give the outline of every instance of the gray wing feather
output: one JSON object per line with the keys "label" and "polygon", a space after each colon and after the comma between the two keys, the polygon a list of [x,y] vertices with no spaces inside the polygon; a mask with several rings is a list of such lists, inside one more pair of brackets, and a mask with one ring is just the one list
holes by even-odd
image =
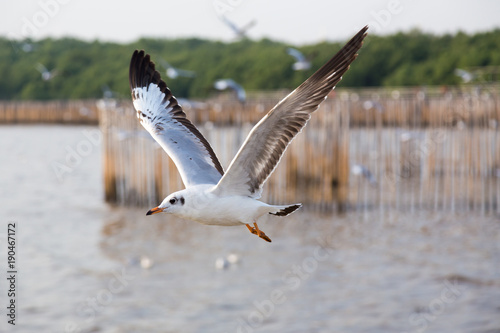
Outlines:
{"label": "gray wing feather", "polygon": [[261,194],[263,185],[279,163],[281,157],[292,140],[302,129],[327,95],[341,79],[343,74],[348,70],[349,66],[355,59],[365,37],[368,27],[364,27],[331,59],[307,80],[280,102],[253,128],[214,191],[221,195],[245,195],[255,198],[259,198]]}
{"label": "gray wing feather", "polygon": [[288,48],[287,51],[287,53],[296,59],[297,61],[302,62],[306,61],[306,59],[304,55],[299,51],[296,49],[292,48]]}

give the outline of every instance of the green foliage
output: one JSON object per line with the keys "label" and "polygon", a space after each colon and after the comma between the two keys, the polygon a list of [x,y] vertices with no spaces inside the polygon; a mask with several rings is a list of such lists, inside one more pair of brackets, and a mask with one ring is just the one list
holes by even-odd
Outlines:
{"label": "green foliage", "polygon": [[[16,41],[0,38],[0,100],[26,100],[99,98],[103,96],[103,87],[109,87],[117,97],[129,97],[128,78],[128,67],[130,57],[134,49],[143,49],[151,55],[166,82],[177,97],[206,97],[214,93],[213,81],[223,78],[232,78],[248,90],[263,90],[294,89],[338,51],[343,43],[322,42],[317,44],[297,47],[312,63],[312,69],[305,71],[293,71],[292,66],[294,59],[285,52],[290,45],[265,39],[253,41],[247,39],[230,43],[225,43],[194,38],[173,40],[144,38],[127,45],[99,41],[87,42],[71,38]],[[371,86],[460,84],[461,80],[454,73],[454,69],[481,66],[500,66],[500,30],[470,35],[460,32],[454,35],[434,36],[417,30],[386,36],[369,35],[356,61],[341,83],[342,86],[358,87]],[[160,64],[162,58],[175,67],[196,72],[196,77],[191,78],[181,77],[172,80],[166,76],[165,69]],[[36,63],[41,63],[50,70],[55,69],[58,73],[52,80],[44,81],[36,68]]]}

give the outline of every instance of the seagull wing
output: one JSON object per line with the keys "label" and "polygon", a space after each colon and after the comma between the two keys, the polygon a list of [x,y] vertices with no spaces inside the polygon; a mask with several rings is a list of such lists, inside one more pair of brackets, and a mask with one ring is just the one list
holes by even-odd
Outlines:
{"label": "seagull wing", "polygon": [[228,86],[235,91],[237,91],[243,89],[242,86],[237,83],[233,80],[232,79],[228,79],[227,82]]}
{"label": "seagull wing", "polygon": [[296,59],[297,61],[302,62],[306,61],[306,59],[304,55],[298,50],[293,48],[288,48],[287,51],[287,53]]}
{"label": "seagull wing", "polygon": [[239,29],[243,33],[245,33],[256,24],[256,20],[253,20],[246,25]]}
{"label": "seagull wing", "polygon": [[159,72],[155,70],[155,65],[150,60],[150,56],[141,51],[135,50],[131,60],[129,74],[130,87],[134,106],[141,124],[162,147],[175,163],[186,188],[198,184],[217,184],[223,174],[223,170],[216,156],[208,142],[193,124],[186,118],[186,114],[160,76]]}
{"label": "seagull wing", "polygon": [[167,69],[172,67],[168,62],[161,58],[160,57],[159,61],[162,67],[165,67],[163,68]]}
{"label": "seagull wing", "polygon": [[232,22],[223,15],[222,14],[221,18],[224,23],[230,28],[234,31],[233,32],[237,34],[238,35],[242,34],[242,32],[240,28],[238,27]]}
{"label": "seagull wing", "polygon": [[256,198],[260,197],[264,183],[273,172],[291,141],[302,129],[307,123],[313,112],[317,110],[318,106],[341,79],[342,75],[348,70],[349,66],[355,59],[365,37],[368,27],[364,27],[331,59],[307,80],[274,107],[251,131],[237,154],[232,161],[227,171],[217,185],[214,192],[220,195],[244,195]]}
{"label": "seagull wing", "polygon": [[180,76],[191,78],[196,76],[196,73],[193,71],[182,69],[180,69],[176,68],[176,69]]}
{"label": "seagull wing", "polygon": [[47,68],[42,64],[41,63],[37,63],[35,66],[35,67],[39,72],[43,74],[43,73],[47,73],[49,72]]}
{"label": "seagull wing", "polygon": [[234,90],[236,91],[238,99],[241,102],[245,102],[246,98],[246,92],[242,86],[237,83],[233,81],[234,82],[233,89]]}
{"label": "seagull wing", "polygon": [[228,79],[227,82],[228,86],[233,90],[236,92],[238,99],[240,102],[244,102],[246,99],[246,93],[243,87],[239,84],[234,81],[235,80]]}

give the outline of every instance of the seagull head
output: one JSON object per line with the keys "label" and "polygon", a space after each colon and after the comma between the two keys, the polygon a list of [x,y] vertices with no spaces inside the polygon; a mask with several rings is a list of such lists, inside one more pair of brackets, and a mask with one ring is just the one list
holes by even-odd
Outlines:
{"label": "seagull head", "polygon": [[146,215],[150,215],[163,212],[166,213],[175,213],[182,209],[185,203],[185,198],[183,194],[179,192],[171,194],[164,199],[160,205],[156,207],[149,210]]}

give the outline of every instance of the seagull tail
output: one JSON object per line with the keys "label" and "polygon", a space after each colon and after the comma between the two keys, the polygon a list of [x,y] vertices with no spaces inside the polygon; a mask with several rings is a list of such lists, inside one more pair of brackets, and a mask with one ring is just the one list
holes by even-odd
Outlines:
{"label": "seagull tail", "polygon": [[287,206],[272,206],[272,208],[275,208],[275,211],[272,211],[268,213],[274,215],[281,217],[286,216],[287,216],[292,213],[298,209],[303,205],[299,203],[300,204],[295,204]]}

